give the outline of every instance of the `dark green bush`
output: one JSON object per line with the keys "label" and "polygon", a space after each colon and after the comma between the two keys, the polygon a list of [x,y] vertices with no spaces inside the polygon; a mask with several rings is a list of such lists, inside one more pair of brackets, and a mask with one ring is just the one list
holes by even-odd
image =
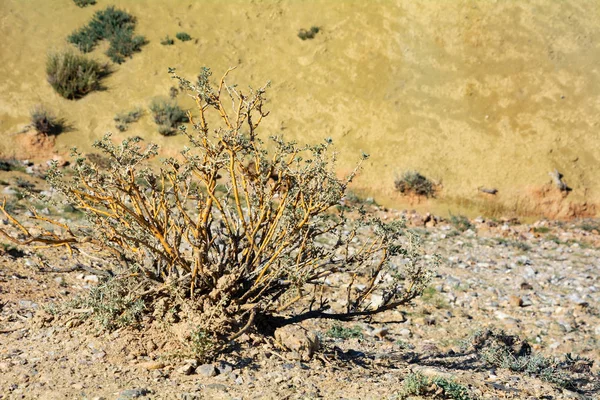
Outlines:
{"label": "dark green bush", "polygon": [[96,0],[73,0],[75,4],[79,7],[85,7],[89,5],[94,5],[96,4]]}
{"label": "dark green bush", "polygon": [[320,28],[316,26],[312,26],[309,30],[301,29],[299,30],[298,37],[302,40],[313,39],[320,30]]}
{"label": "dark green bush", "polygon": [[188,33],[184,32],[179,32],[176,34],[176,38],[181,41],[188,41],[192,39],[190,35]]}
{"label": "dark green bush", "polygon": [[104,10],[96,12],[89,24],[71,34],[67,40],[78,47],[82,52],[91,52],[99,41],[103,39],[110,41],[110,47],[106,54],[115,62],[120,64],[134,53],[140,51],[141,46],[147,42],[143,36],[134,36],[135,22],[135,18],[124,11],[118,10],[111,6]]}
{"label": "dark green bush", "polygon": [[176,102],[166,100],[161,98],[157,98],[152,101],[150,108],[155,122],[158,126],[159,131],[162,135],[169,136],[175,134],[179,124],[186,122],[188,122],[188,118],[184,110],[179,107]]}
{"label": "dark green bush", "polygon": [[37,132],[47,135],[57,135],[61,133],[65,130],[65,120],[57,118],[54,114],[49,111],[42,106],[39,105],[31,110],[31,124]]}
{"label": "dark green bush", "polygon": [[403,194],[413,193],[420,196],[430,197],[434,197],[435,193],[435,188],[433,183],[427,178],[415,171],[406,171],[401,178],[396,179],[395,184],[396,190]]}
{"label": "dark green bush", "polygon": [[101,64],[94,60],[89,59],[84,56],[68,51],[66,52],[50,54],[47,60],[46,67],[47,79],[51,86],[62,96],[68,99],[76,99],[82,97],[90,92],[101,88],[100,80],[109,73],[107,66]]}

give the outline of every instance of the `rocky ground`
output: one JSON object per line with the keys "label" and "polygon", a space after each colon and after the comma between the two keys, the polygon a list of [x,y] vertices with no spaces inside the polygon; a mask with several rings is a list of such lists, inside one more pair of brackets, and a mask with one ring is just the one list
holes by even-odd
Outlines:
{"label": "rocky ground", "polygon": [[[38,264],[40,254],[53,266],[62,268],[70,265],[65,253],[54,249],[15,248],[5,243],[0,253],[0,399],[27,398],[61,399],[68,398],[101,399],[149,398],[154,399],[383,399],[408,398],[416,381],[423,380],[418,398],[493,399],[592,399],[600,397],[600,277],[600,222],[591,220],[566,222],[541,221],[528,225],[512,220],[468,220],[457,216],[446,220],[409,212],[391,211],[372,205],[372,210],[386,218],[406,218],[410,230],[421,235],[426,253],[441,255],[442,262],[432,283],[421,298],[402,310],[388,311],[369,320],[343,323],[326,320],[309,320],[280,334],[279,340],[252,332],[241,337],[238,345],[211,364],[174,358],[164,353],[162,338],[126,328],[109,333],[100,331],[92,322],[81,322],[75,309],[71,317],[55,317],[52,310],[101,282],[101,277],[88,271],[50,272]],[[29,170],[7,172],[0,177],[0,189],[12,202],[27,182],[36,186],[34,167]],[[318,349],[312,354],[289,350],[303,341]],[[519,339],[499,335],[499,329]],[[344,283],[333,279],[327,283],[333,286]],[[61,210],[69,218],[77,218],[67,210]],[[501,349],[514,349],[508,356]]]}

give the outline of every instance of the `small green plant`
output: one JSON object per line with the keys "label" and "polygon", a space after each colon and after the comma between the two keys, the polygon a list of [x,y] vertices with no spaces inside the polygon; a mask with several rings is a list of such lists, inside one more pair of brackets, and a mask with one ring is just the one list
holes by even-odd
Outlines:
{"label": "small green plant", "polygon": [[341,324],[334,324],[326,333],[326,335],[332,338],[337,339],[341,339],[345,340],[350,338],[354,338],[363,339],[363,332],[359,325],[355,325],[354,327],[350,328],[343,327]]}
{"label": "small green plant", "polygon": [[415,171],[407,171],[399,178],[395,179],[395,188],[401,193],[405,195],[411,193],[419,196],[430,197],[435,197],[435,186],[428,178]]}
{"label": "small green plant", "polygon": [[141,108],[137,108],[133,110],[126,113],[122,113],[118,114],[114,117],[115,125],[118,130],[122,132],[126,131],[130,123],[136,122],[143,116],[144,112]]}
{"label": "small green plant", "polygon": [[309,30],[304,29],[300,29],[298,33],[298,37],[302,40],[313,39],[320,30],[320,28],[316,26],[312,26]]}
{"label": "small green plant", "polygon": [[191,356],[202,358],[206,357],[215,347],[215,340],[206,330],[199,326],[191,333],[190,338]]}
{"label": "small green plant", "polygon": [[174,45],[174,40],[167,35],[166,37],[161,40],[160,44],[163,45],[167,46],[170,45]]}
{"label": "small green plant", "polygon": [[441,394],[442,398],[456,400],[471,400],[475,397],[471,396],[467,388],[451,379],[439,376],[435,376],[430,379],[419,372],[415,373],[411,373],[404,378],[402,390],[400,394],[400,398],[406,398],[409,396],[435,395],[437,399]]}
{"label": "small green plant", "polygon": [[173,101],[176,98],[179,93],[179,91],[176,87],[172,86],[169,90],[169,96]]}
{"label": "small green plant", "polygon": [[176,102],[159,98],[155,98],[150,105],[150,109],[152,113],[155,122],[158,126],[159,131],[162,135],[169,136],[175,134],[177,131],[177,127],[182,123],[188,122],[188,117],[185,111],[178,106]]}
{"label": "small green plant", "polygon": [[192,38],[188,33],[184,32],[180,32],[176,33],[176,38],[179,40],[184,42],[187,41],[191,40]]}
{"label": "small green plant", "polygon": [[465,386],[458,383],[451,379],[447,379],[443,377],[434,377],[431,382],[441,389],[442,389],[446,397],[450,399],[457,400],[471,400],[472,398],[468,390]]}
{"label": "small green plant", "polygon": [[591,360],[567,354],[563,360],[547,358],[541,355],[532,353],[531,345],[517,336],[507,334],[503,331],[490,329],[483,331],[478,331],[466,341],[463,347],[472,347],[486,363],[495,367],[508,369],[515,372],[522,372],[560,386],[575,389],[577,380],[571,376],[571,372],[581,372],[589,374],[593,364]]}
{"label": "small green plant", "polygon": [[67,50],[67,52],[49,54],[46,65],[47,79],[51,86],[63,97],[69,99],[76,99],[84,96],[88,93],[92,91],[101,89],[100,80],[109,73],[108,67],[86,57]]}
{"label": "small green plant", "polygon": [[124,62],[127,57],[131,57],[133,53],[140,51],[142,46],[146,41],[144,36],[134,36],[135,18],[124,11],[116,9],[112,6],[96,12],[89,24],[72,33],[67,40],[78,47],[83,52],[91,52],[99,41],[104,39],[109,41],[110,45],[106,54],[110,57],[113,62],[120,64]]}
{"label": "small green plant", "polygon": [[59,119],[52,113],[42,106],[38,105],[32,109],[30,114],[31,118],[31,126],[39,133],[46,135],[57,135],[61,133],[65,130],[65,123],[64,119]]}
{"label": "small green plant", "polygon": [[96,4],[96,0],[73,0],[74,2],[77,6],[82,8],[87,6],[90,5],[94,5]]}
{"label": "small green plant", "polygon": [[114,279],[110,279],[90,289],[89,295],[73,301],[73,305],[79,308],[85,309],[89,309],[94,318],[100,323],[103,328],[110,331],[127,326],[135,326],[139,323],[144,310],[146,308],[144,300],[135,294],[136,280],[132,277],[127,277],[119,280]]}
{"label": "small green plant", "polygon": [[550,232],[550,228],[548,227],[542,226],[538,226],[540,227],[534,227],[533,230],[534,233],[546,234],[546,233]]}
{"label": "small green plant", "polygon": [[470,229],[474,231],[474,227],[466,216],[460,215],[452,215],[451,213],[450,218],[450,222],[454,227],[456,229],[461,232],[464,232]]}
{"label": "small green plant", "polygon": [[585,220],[580,224],[579,228],[585,231],[590,232],[595,231],[600,232],[600,221],[596,220]]}
{"label": "small green plant", "polygon": [[402,395],[421,395],[426,394],[429,384],[430,384],[428,378],[418,372],[416,373],[411,373],[406,376],[403,382],[403,386]]}

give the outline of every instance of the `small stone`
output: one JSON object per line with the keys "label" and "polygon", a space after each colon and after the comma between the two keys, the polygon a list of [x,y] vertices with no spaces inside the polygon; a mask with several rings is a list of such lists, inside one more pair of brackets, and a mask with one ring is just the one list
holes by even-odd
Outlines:
{"label": "small stone", "polygon": [[227,390],[227,386],[223,384],[216,383],[206,384],[205,387],[206,389],[210,389],[222,391],[226,391]]}
{"label": "small stone", "polygon": [[411,336],[411,331],[409,329],[405,328],[403,328],[397,333],[401,336],[407,338]]}
{"label": "small stone", "polygon": [[176,371],[180,374],[185,375],[191,375],[194,371],[194,367],[190,364],[185,364],[185,365],[181,367]]}
{"label": "small stone", "polygon": [[9,186],[8,186],[4,188],[2,192],[3,195],[16,195],[17,193],[14,189]]}
{"label": "small stone", "polygon": [[509,304],[514,307],[522,307],[523,305],[523,301],[521,297],[513,295],[512,294],[509,298]]}
{"label": "small stone", "polygon": [[99,281],[99,279],[97,275],[88,275],[83,278],[84,282],[93,283],[98,283]]}
{"label": "small stone", "polygon": [[534,289],[532,285],[527,282],[522,282],[520,286],[521,290],[532,290]]}
{"label": "small stone", "polygon": [[137,365],[143,369],[150,370],[156,370],[161,369],[165,367],[165,364],[162,362],[154,361],[150,361],[148,362],[144,362]]}
{"label": "small stone", "polygon": [[150,394],[149,390],[145,388],[134,388],[136,389],[131,389],[123,390],[120,394],[120,399],[126,399],[137,398]]}
{"label": "small stone", "polygon": [[197,373],[204,376],[209,377],[213,377],[217,375],[217,370],[214,365],[210,364],[204,364],[199,366],[196,370]]}
{"label": "small stone", "polygon": [[230,364],[226,362],[221,361],[216,367],[217,370],[219,374],[228,374],[232,372],[233,370],[233,366]]}
{"label": "small stone", "polygon": [[38,308],[38,304],[28,300],[19,300],[19,306],[23,308],[33,309],[37,309]]}

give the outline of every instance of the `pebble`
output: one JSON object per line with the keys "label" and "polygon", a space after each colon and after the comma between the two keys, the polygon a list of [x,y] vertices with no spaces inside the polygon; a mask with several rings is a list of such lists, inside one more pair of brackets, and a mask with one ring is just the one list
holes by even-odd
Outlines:
{"label": "pebble", "polygon": [[181,367],[176,371],[180,374],[185,375],[191,375],[194,371],[194,366],[190,364],[185,364],[185,365]]}
{"label": "pebble", "polygon": [[200,374],[200,375],[208,377],[212,377],[216,376],[218,371],[217,370],[213,364],[204,364],[200,366],[196,369],[196,373]]}
{"label": "pebble", "polygon": [[161,369],[165,367],[165,365],[163,362],[155,361],[147,361],[149,362],[145,362],[138,364],[139,367],[143,369],[150,370],[156,370]]}
{"label": "pebble", "polygon": [[131,389],[123,390],[120,394],[119,400],[120,399],[127,399],[138,398],[146,395],[151,393],[151,391],[145,388],[134,388],[136,389]]}

